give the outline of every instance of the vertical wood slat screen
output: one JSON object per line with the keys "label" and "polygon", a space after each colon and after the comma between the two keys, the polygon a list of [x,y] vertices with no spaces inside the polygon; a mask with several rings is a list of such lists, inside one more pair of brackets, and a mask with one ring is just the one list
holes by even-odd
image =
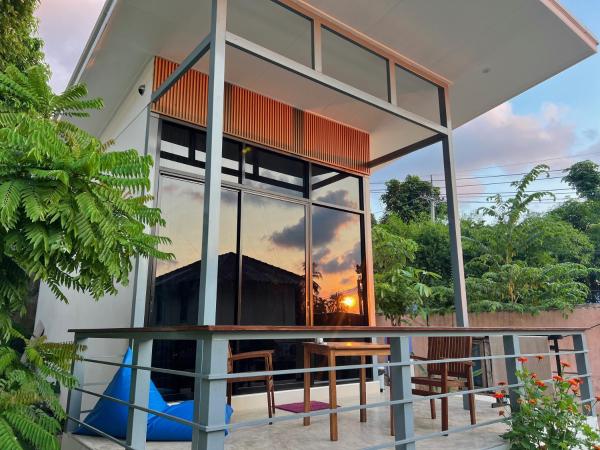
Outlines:
{"label": "vertical wood slat screen", "polygon": [[[309,112],[302,111],[291,106],[238,86],[226,83],[225,89],[224,130],[226,134],[244,139],[347,170],[368,175],[369,149],[369,134],[362,131]],[[161,98],[153,106],[153,111],[174,118],[206,127],[207,110],[208,75],[195,70],[190,70]],[[154,67],[153,91],[176,69],[178,64],[156,56]]]}

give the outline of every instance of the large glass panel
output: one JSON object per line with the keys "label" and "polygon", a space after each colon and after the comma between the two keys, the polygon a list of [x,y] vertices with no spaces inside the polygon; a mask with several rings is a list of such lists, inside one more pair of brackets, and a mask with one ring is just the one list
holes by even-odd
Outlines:
{"label": "large glass panel", "polygon": [[305,185],[306,163],[296,159],[283,156],[274,153],[246,146],[243,151],[245,155],[245,179],[244,183],[255,187],[293,196],[305,196]]}
{"label": "large glass panel", "polygon": [[360,46],[332,31],[323,26],[322,31],[322,61],[323,73],[387,101],[388,99],[388,68],[386,59],[367,49]]}
{"label": "large glass panel", "polygon": [[312,21],[275,1],[265,0],[228,0],[228,6],[227,29],[233,33],[307,66],[312,66]]}
{"label": "large glass panel", "polygon": [[306,324],[305,291],[305,207],[299,204],[251,194],[244,194],[242,210],[242,246],[243,250],[242,269],[242,294],[241,323],[256,325],[302,325]]}
{"label": "large glass panel", "polygon": [[[195,324],[197,320],[201,258],[203,218],[204,184],[167,176],[161,176],[159,190],[159,205],[167,224],[158,232],[170,238],[172,243],[160,249],[176,254],[173,261],[156,261],[154,301],[150,312],[150,321],[152,325]],[[238,192],[222,189],[221,206],[218,289],[217,324],[233,324],[237,279],[237,222]]]}
{"label": "large glass panel", "polygon": [[366,325],[366,312],[363,287],[364,273],[362,249],[362,236],[361,215],[313,205],[312,210],[312,244],[313,266],[313,299],[314,325]]}
{"label": "large glass panel", "polygon": [[360,196],[360,181],[358,177],[321,166],[313,165],[312,168],[311,178],[312,200],[319,201],[357,209],[361,207]]}
{"label": "large glass panel", "polygon": [[395,67],[397,102],[398,106],[407,110],[418,114],[437,123],[441,123],[440,114],[439,91],[438,86],[397,65]]}
{"label": "large glass panel", "polygon": [[[175,261],[157,261],[155,272],[154,301],[151,305],[148,322],[152,325],[195,324],[197,320],[201,263],[201,235],[202,237],[204,188],[203,184],[161,175],[159,190],[159,203],[167,225],[158,231],[172,240],[172,244],[160,249],[175,253]],[[238,192],[222,189],[221,203],[219,259],[216,324],[233,324],[235,319],[235,309],[237,294],[237,225]],[[158,340],[154,342],[152,363],[154,367],[193,371],[195,362],[195,341],[162,341]],[[167,375],[153,372],[151,377],[167,401],[173,401],[192,398],[193,378]]]}

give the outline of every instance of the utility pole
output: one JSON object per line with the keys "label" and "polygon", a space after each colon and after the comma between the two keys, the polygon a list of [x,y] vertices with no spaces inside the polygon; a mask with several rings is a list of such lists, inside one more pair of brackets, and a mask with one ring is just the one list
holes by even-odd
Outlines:
{"label": "utility pole", "polygon": [[430,178],[431,189],[430,200],[431,220],[431,221],[435,223],[436,219],[436,203],[435,205],[436,200],[434,195],[433,176],[431,173]]}

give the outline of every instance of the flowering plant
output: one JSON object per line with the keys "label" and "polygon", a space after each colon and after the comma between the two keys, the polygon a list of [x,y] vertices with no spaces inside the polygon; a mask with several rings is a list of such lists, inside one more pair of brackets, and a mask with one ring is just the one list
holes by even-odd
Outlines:
{"label": "flowering plant", "polygon": [[[600,435],[587,423],[585,415],[580,411],[581,407],[576,399],[579,395],[581,380],[577,378],[565,378],[555,375],[552,382],[554,389],[549,390],[546,382],[539,379],[536,373],[531,372],[524,367],[515,373],[523,386],[518,390],[518,397],[519,408],[512,411],[507,421],[511,429],[502,436],[509,441],[511,450],[534,450],[585,449],[600,450]],[[496,398],[503,398],[506,394],[505,390],[494,393]],[[591,412],[592,405],[585,403],[583,408]],[[527,358],[520,358],[519,362],[526,362]],[[505,416],[505,411],[500,409],[500,415]],[[569,363],[563,363],[563,367],[568,367]]]}

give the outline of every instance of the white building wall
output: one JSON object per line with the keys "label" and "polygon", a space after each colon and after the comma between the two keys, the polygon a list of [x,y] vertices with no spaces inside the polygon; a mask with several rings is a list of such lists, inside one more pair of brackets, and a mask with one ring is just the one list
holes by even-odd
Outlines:
{"label": "white building wall", "polygon": [[[134,287],[134,273],[131,272],[128,286],[120,286],[117,295],[104,297],[95,302],[90,295],[70,290],[64,290],[69,302],[67,305],[56,298],[45,283],[40,288],[36,318],[36,323],[41,321],[44,325],[45,333],[50,341],[60,342],[73,340],[73,336],[67,329],[78,328],[130,327]],[[133,84],[129,92],[100,137],[102,141],[116,140],[112,148],[118,150],[134,148],[143,153],[145,148],[147,115],[146,106],[149,102],[152,88],[153,64],[151,60]],[[113,361],[120,361],[127,347],[127,342],[123,340],[102,340],[94,339],[87,342],[88,348],[86,356]],[[87,389],[102,392],[116,370],[112,367],[86,363],[85,380],[84,384]],[[96,398],[84,395],[83,410],[88,409],[96,402]],[[137,87],[143,84],[146,86],[145,93],[140,95]],[[66,403],[66,392],[61,392],[61,400]]]}

